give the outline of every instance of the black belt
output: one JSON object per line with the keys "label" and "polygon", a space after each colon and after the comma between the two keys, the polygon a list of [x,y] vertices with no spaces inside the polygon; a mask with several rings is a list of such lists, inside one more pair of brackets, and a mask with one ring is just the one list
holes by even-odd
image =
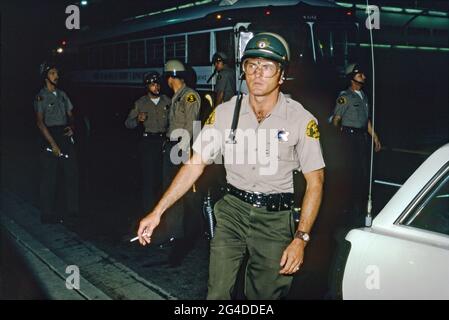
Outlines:
{"label": "black belt", "polygon": [[293,204],[293,193],[286,193],[268,194],[247,192],[239,189],[229,184],[225,187],[227,192],[243,201],[248,203],[257,208],[266,207],[267,211],[277,211],[290,210]]}
{"label": "black belt", "polygon": [[352,134],[365,134],[367,132],[367,128],[364,127],[360,128],[350,127],[346,126],[342,126],[341,129],[342,132]]}

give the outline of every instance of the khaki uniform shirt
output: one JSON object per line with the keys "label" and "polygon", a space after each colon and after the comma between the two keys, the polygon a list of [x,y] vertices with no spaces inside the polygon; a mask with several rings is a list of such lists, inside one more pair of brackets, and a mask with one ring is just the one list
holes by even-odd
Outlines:
{"label": "khaki uniform shirt", "polygon": [[168,116],[170,108],[171,102],[169,98],[165,95],[161,95],[158,103],[156,105],[147,94],[136,101],[134,107],[130,112],[126,121],[125,122],[125,126],[130,129],[136,128],[138,124],[137,117],[140,112],[147,112],[147,117],[143,124],[146,132],[153,133],[164,133],[167,131],[168,123]]}
{"label": "khaki uniform shirt", "polygon": [[364,92],[360,91],[362,98],[355,92],[349,88],[341,92],[340,93],[336,101],[336,105],[334,113],[334,117],[336,115],[341,116],[342,126],[357,128],[366,128],[368,123],[369,115],[369,107],[368,100]]}
{"label": "khaki uniform shirt", "polygon": [[235,105],[236,97],[216,108],[207,121],[200,135],[196,140],[193,146],[194,151],[201,154],[203,161],[210,163],[221,152],[224,157],[227,178],[227,182],[240,189],[251,192],[276,193],[293,192],[293,170],[297,169],[305,173],[320,169],[325,166],[320,145],[319,132],[316,119],[299,103],[286,97],[280,92],[277,104],[271,114],[259,123],[255,114],[249,104],[249,96],[243,97],[238,125],[236,132],[235,144],[229,142],[229,136]]}
{"label": "khaki uniform shirt", "polygon": [[67,125],[67,112],[72,110],[73,106],[71,102],[66,93],[61,90],[57,89],[53,93],[49,91],[45,86],[40,91],[36,97],[34,102],[34,106],[35,112],[39,112],[43,113],[44,119],[44,123],[47,127],[58,126],[62,126]]}
{"label": "khaki uniform shirt", "polygon": [[190,145],[190,141],[193,136],[193,123],[199,119],[199,115],[201,103],[200,97],[197,92],[186,86],[184,86],[176,92],[172,98],[171,106],[169,116],[169,129],[167,133],[169,139],[174,130],[179,129],[184,129],[189,135],[190,139],[189,141],[183,140],[186,145],[180,145],[180,149],[187,150]]}

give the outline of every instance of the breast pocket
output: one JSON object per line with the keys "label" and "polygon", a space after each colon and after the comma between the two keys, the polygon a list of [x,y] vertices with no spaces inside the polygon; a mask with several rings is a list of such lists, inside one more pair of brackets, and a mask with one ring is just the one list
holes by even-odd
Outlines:
{"label": "breast pocket", "polygon": [[58,114],[58,109],[56,104],[54,103],[47,103],[46,107],[45,108],[45,113],[48,115],[54,115]]}
{"label": "breast pocket", "polygon": [[282,161],[295,161],[294,150],[294,145],[289,144],[284,142],[279,142],[278,145],[278,159]]}

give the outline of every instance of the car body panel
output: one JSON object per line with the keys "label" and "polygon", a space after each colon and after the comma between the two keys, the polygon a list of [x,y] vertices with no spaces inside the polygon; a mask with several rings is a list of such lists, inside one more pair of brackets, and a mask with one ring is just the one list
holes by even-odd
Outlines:
{"label": "car body panel", "polygon": [[346,236],[346,240],[351,243],[351,249],[348,256],[343,276],[342,291],[343,299],[449,299],[449,235],[443,234],[400,224],[400,219],[426,189],[442,168],[447,168],[449,160],[449,143],[434,152],[419,168],[418,168],[393,197],[374,220],[371,228],[352,229]]}

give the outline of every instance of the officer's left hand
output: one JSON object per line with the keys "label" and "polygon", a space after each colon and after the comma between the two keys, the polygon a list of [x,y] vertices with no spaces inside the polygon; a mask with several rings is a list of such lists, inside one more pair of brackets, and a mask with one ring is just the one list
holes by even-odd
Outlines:
{"label": "officer's left hand", "polygon": [[301,266],[303,262],[305,243],[303,240],[295,238],[284,251],[280,263],[280,265],[282,268],[279,273],[285,275],[289,275],[293,274],[298,271]]}
{"label": "officer's left hand", "polygon": [[68,127],[65,127],[64,130],[65,134],[64,132],[64,136],[68,136],[69,137],[73,135],[74,134],[72,129],[69,125]]}

